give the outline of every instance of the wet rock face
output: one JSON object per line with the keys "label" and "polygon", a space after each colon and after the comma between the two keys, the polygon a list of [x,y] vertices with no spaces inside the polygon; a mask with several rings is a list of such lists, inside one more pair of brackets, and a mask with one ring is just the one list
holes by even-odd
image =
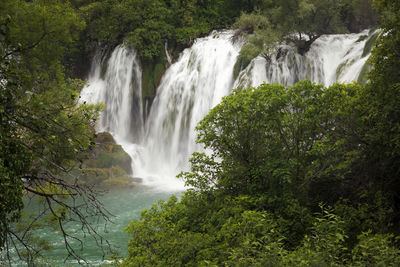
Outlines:
{"label": "wet rock face", "polygon": [[85,162],[85,165],[90,168],[111,168],[115,166],[119,166],[128,174],[132,173],[131,163],[131,159],[129,155],[125,152],[121,146],[117,144],[111,134],[107,132],[103,132],[98,134],[97,133],[96,144],[96,148],[92,151],[92,156],[89,160]]}
{"label": "wet rock face", "polygon": [[129,186],[132,186],[132,179],[131,175],[132,171],[131,164],[131,157],[123,150],[121,146],[117,144],[111,134],[107,132],[103,132],[98,134],[97,133],[96,144],[96,148],[91,151],[89,159],[84,162],[81,170],[80,179],[85,183],[96,184],[102,187],[113,188],[121,188]]}
{"label": "wet rock face", "polygon": [[115,140],[111,134],[107,132],[102,132],[97,134],[96,141],[97,144],[108,144],[106,143],[116,144]]}

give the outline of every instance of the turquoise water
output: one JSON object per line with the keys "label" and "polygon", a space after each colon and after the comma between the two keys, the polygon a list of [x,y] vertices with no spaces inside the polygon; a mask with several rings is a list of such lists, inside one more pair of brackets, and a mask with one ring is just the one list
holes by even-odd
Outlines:
{"label": "turquoise water", "polygon": [[[130,238],[124,230],[130,221],[139,219],[141,211],[150,207],[160,199],[166,200],[173,195],[179,196],[183,192],[165,192],[149,188],[141,187],[139,188],[134,188],[110,191],[99,198],[106,209],[112,214],[116,216],[112,218],[112,223],[108,223],[105,228],[104,222],[96,223],[99,233],[105,237],[110,243],[113,252],[117,252],[121,256],[127,256],[127,245]],[[50,227],[46,227],[37,231],[36,234],[51,243],[53,247],[50,251],[46,251],[44,255],[46,259],[43,266],[78,266],[77,260],[68,260],[64,262],[67,255],[61,234],[56,230]],[[66,230],[78,236],[83,242],[83,251],[77,242],[73,242],[75,251],[84,258],[86,259],[89,266],[101,266],[106,265],[109,261],[108,257],[113,254],[109,251],[104,259],[102,251],[97,245],[93,237],[87,235],[86,238],[80,231],[80,224],[66,224]],[[27,203],[26,210],[32,212],[37,212],[39,208],[38,203]],[[12,265],[15,266],[25,266],[23,263]]]}

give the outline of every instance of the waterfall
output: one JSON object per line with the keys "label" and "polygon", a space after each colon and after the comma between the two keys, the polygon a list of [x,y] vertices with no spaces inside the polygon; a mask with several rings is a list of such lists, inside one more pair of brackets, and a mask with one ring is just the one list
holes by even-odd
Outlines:
{"label": "waterfall", "polygon": [[194,129],[198,122],[207,114],[210,109],[220,102],[221,98],[230,92],[234,84],[233,69],[241,47],[240,43],[233,45],[231,41],[232,31],[216,32],[207,37],[196,40],[192,47],[184,50],[177,61],[169,67],[162,79],[159,86],[145,125],[143,121],[143,109],[141,99],[141,69],[135,53],[123,46],[118,46],[114,51],[107,62],[103,62],[98,54],[94,59],[87,86],[83,90],[81,94],[81,102],[94,103],[104,103],[107,109],[101,114],[101,118],[97,131],[110,131],[117,141],[132,158],[133,175],[142,179],[143,184],[168,190],[184,189],[183,182],[174,177],[182,170],[188,170],[188,160],[191,154],[200,148],[195,142],[196,135]]}
{"label": "waterfall", "polygon": [[[269,61],[262,57],[255,58],[246,69],[241,72],[235,81],[233,75],[233,69],[243,43],[232,43],[233,31],[224,32],[214,32],[207,37],[197,39],[191,48],[185,49],[175,63],[171,64],[161,80],[156,95],[148,113],[148,107],[143,107],[142,101],[141,68],[135,52],[122,46],[117,46],[107,61],[100,53],[94,58],[88,84],[81,93],[81,102],[94,103],[104,103],[106,108],[102,113],[97,131],[110,131],[117,141],[132,158],[133,176],[141,178],[144,185],[170,191],[184,189],[183,182],[175,178],[178,173],[189,168],[188,160],[193,152],[203,150],[195,141],[196,137],[195,128],[198,122],[234,88],[241,86],[257,86],[263,82],[293,84],[306,78],[318,83],[329,85],[337,81],[350,82],[358,79],[359,75],[369,56],[369,50],[365,49],[373,33],[366,31],[359,34],[333,35],[322,36],[314,42],[309,51],[303,56],[296,53],[295,47],[288,45],[281,45],[279,55],[273,55]],[[168,53],[167,43],[164,48]]]}
{"label": "waterfall", "polygon": [[191,48],[184,50],[177,62],[171,65],[163,77],[158,88],[146,125],[146,140],[141,151],[141,160],[133,167],[138,171],[137,175],[141,177],[147,177],[146,182],[155,185],[167,182],[176,183],[176,175],[182,170],[188,170],[188,159],[193,152],[200,149],[195,142],[196,135],[194,129],[199,121],[208,113],[210,109],[220,102],[222,97],[228,95],[234,84],[233,69],[241,47],[240,44],[233,45],[231,41],[232,32],[226,32],[216,32],[205,38],[197,39]]}
{"label": "waterfall", "polygon": [[294,46],[286,45],[280,46],[278,55],[274,55],[268,60],[260,56],[254,59],[247,68],[240,73],[235,85],[237,87],[257,86],[263,82],[293,85],[298,81],[306,79],[329,86],[336,82],[350,82],[357,81],[364,65],[370,54],[365,52],[366,43],[378,32],[366,30],[357,34],[347,34],[323,35],[314,42],[307,53],[303,56],[297,53]]}
{"label": "waterfall", "polygon": [[97,130],[98,132],[106,131],[110,132],[119,143],[139,142],[143,136],[144,130],[141,88],[141,68],[136,53],[127,49],[123,46],[117,46],[106,64],[102,60],[102,56],[100,52],[94,58],[90,75],[89,74],[88,85],[82,90],[80,101],[92,104],[103,103],[106,108],[101,114]]}

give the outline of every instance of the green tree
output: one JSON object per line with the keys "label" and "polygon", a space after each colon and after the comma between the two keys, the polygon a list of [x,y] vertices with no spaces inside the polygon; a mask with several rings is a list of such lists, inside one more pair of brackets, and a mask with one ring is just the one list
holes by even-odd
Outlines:
{"label": "green tree", "polygon": [[[269,20],[271,25],[267,28],[264,27],[264,31],[267,33],[272,31],[279,36],[279,40],[287,39],[296,43],[301,54],[308,51],[310,45],[323,34],[336,33],[340,33],[345,31],[344,23],[341,18],[341,14],[344,4],[340,1],[327,0],[321,1],[308,0],[296,1],[289,0],[283,1],[277,1],[269,0],[263,1],[258,6],[258,11],[260,15],[265,16]],[[241,20],[246,19],[246,14],[243,14],[237,23],[241,24]]]}
{"label": "green tree", "polygon": [[[378,0],[374,2],[382,14],[383,35],[372,52],[370,80],[368,84],[361,86],[357,84],[336,84],[327,88],[304,81],[292,87],[274,84],[234,91],[212,110],[198,125],[198,141],[206,147],[208,153],[195,153],[191,160],[191,171],[180,175],[192,189],[185,193],[180,202],[173,198],[167,203],[162,203],[143,213],[141,221],[130,224],[127,229],[133,238],[129,245],[129,256],[123,261],[122,266],[179,264],[187,265],[318,266],[332,266],[399,265],[400,253],[396,243],[399,224],[399,148],[399,76],[399,4],[392,1]],[[320,203],[330,204],[333,208],[319,210]]]}
{"label": "green tree", "polygon": [[[308,81],[297,83],[294,87],[264,84],[257,88],[248,88],[241,91],[237,90],[231,95],[223,99],[222,103],[213,109],[199,124],[197,128],[199,132],[198,141],[213,151],[212,157],[222,159],[219,165],[219,175],[214,175],[216,187],[232,195],[245,194],[265,193],[271,196],[281,194],[288,191],[299,193],[317,175],[327,170],[329,165],[337,159],[327,157],[337,148],[326,145],[339,141],[340,136],[332,131],[332,127],[341,127],[341,115],[336,113],[343,103],[349,102],[351,98],[360,87],[356,85],[336,85],[325,89],[320,85],[315,85]],[[322,145],[329,151],[320,151]]]}
{"label": "green tree", "polygon": [[363,123],[363,141],[368,144],[365,154],[366,159],[364,169],[369,175],[370,181],[383,191],[388,198],[395,215],[393,215],[392,222],[397,222],[399,218],[399,207],[400,199],[398,194],[400,187],[399,173],[400,155],[400,125],[399,100],[400,80],[400,56],[398,52],[400,45],[400,19],[398,15],[400,11],[400,5],[398,1],[373,1],[380,12],[382,22],[381,26],[383,33],[377,42],[372,52],[370,62],[373,67],[369,75],[370,82],[362,93],[360,107]]}
{"label": "green tree", "polygon": [[[53,1],[36,1],[30,2],[22,1],[1,1],[0,6],[0,118],[0,134],[1,138],[0,151],[0,187],[2,191],[0,199],[0,239],[1,261],[13,261],[10,252],[12,248],[29,263],[40,253],[39,248],[29,243],[31,239],[28,232],[36,226],[35,222],[46,213],[36,214],[25,230],[11,223],[20,220],[23,206],[22,194],[35,195],[43,200],[44,209],[52,218],[65,241],[68,255],[80,259],[70,241],[76,238],[64,230],[64,223],[67,219],[82,222],[83,229],[102,239],[93,226],[88,223],[88,216],[106,215],[95,196],[96,192],[89,186],[82,185],[73,177],[69,175],[70,170],[83,158],[85,153],[93,144],[93,128],[100,107],[84,105],[77,106],[79,92],[83,85],[82,81],[66,79],[62,63],[66,52],[84,26],[74,10],[68,3]],[[84,204],[79,206],[73,202],[67,202],[66,198],[82,198]]]}
{"label": "green tree", "polygon": [[[120,265],[126,266],[183,265],[196,266],[200,265],[305,266],[347,266],[399,262],[399,251],[391,241],[391,236],[382,233],[388,231],[387,224],[390,211],[384,202],[387,196],[384,191],[382,200],[373,200],[372,195],[379,192],[379,188],[369,191],[377,183],[369,184],[374,178],[371,174],[368,181],[361,181],[366,175],[358,172],[361,165],[366,164],[364,154],[368,147],[362,140],[363,119],[359,112],[363,87],[355,84],[349,85],[338,84],[327,88],[304,81],[292,87],[264,84],[259,87],[235,91],[214,108],[198,125],[198,140],[211,152],[207,154],[195,153],[191,161],[191,171],[180,175],[191,188],[184,194],[179,202],[174,196],[167,202],[160,202],[147,211],[143,211],[141,220],[130,224],[126,229],[132,238],[129,244],[129,255]],[[334,209],[320,208],[320,202],[336,205]],[[368,229],[372,229],[382,234],[368,234]],[[353,202],[340,202],[344,198],[348,198]],[[355,229],[354,219],[359,219]]]}
{"label": "green tree", "polygon": [[344,4],[341,14],[342,18],[345,23],[347,29],[351,32],[359,32],[365,29],[375,27],[378,23],[378,18],[377,13],[373,6],[373,0],[346,0],[342,3]]}

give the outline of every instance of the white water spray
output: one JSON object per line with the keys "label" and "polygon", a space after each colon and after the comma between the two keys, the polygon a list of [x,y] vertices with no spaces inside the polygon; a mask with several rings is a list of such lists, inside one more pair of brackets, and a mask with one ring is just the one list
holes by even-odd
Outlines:
{"label": "white water spray", "polygon": [[142,140],[144,130],[143,125],[143,111],[141,97],[141,68],[136,54],[122,46],[118,46],[111,55],[106,66],[107,68],[102,77],[102,69],[101,54],[96,55],[89,78],[88,85],[81,91],[81,102],[85,102],[91,104],[104,103],[106,107],[105,111],[101,113],[100,122],[97,129],[99,132],[106,131],[110,132],[115,138],[117,142],[122,143]]}
{"label": "white water spray", "polygon": [[209,37],[198,39],[190,49],[184,50],[177,62],[168,69],[160,83],[146,125],[146,138],[141,154],[141,160],[134,167],[137,171],[137,176],[146,177],[145,182],[154,186],[161,184],[165,186],[176,183],[176,175],[183,170],[188,170],[188,159],[193,152],[201,149],[195,142],[196,135],[194,129],[197,124],[209,111],[213,107],[220,102],[222,97],[228,95],[233,86],[233,69],[241,47],[240,43],[234,46],[231,41],[232,32],[212,33]]}
{"label": "white water spray", "polygon": [[367,30],[357,34],[324,35],[317,39],[312,45],[307,53],[303,56],[295,52],[295,46],[280,46],[281,51],[280,56],[273,55],[269,61],[260,56],[253,60],[247,68],[241,72],[235,84],[236,87],[259,86],[262,82],[271,83],[276,83],[292,85],[301,80],[308,79],[314,82],[323,84],[327,86],[331,85],[336,82],[352,82],[357,80],[364,65],[370,54],[363,55],[365,45],[369,38],[371,38],[373,31],[369,34]]}
{"label": "white water spray", "polygon": [[89,80],[89,85],[85,87],[81,94],[82,100],[91,103],[104,103],[107,109],[102,113],[98,131],[110,131],[132,158],[133,176],[143,178],[143,184],[156,188],[171,191],[184,189],[183,182],[174,177],[181,171],[189,169],[188,159],[193,152],[203,149],[195,143],[196,134],[194,129],[198,122],[236,86],[256,86],[265,81],[292,85],[298,81],[306,78],[318,83],[329,85],[337,81],[356,81],[369,55],[362,55],[366,41],[359,38],[369,33],[322,36],[312,45],[310,51],[303,56],[296,53],[294,47],[282,46],[283,53],[279,56],[272,56],[270,63],[261,57],[254,59],[248,67],[240,73],[238,79],[234,82],[233,69],[241,48],[241,43],[233,44],[231,40],[233,32],[227,31],[212,34],[208,37],[197,39],[191,48],[184,50],[178,60],[168,68],[162,79],[144,125],[141,89],[141,69],[135,53],[121,46],[116,48],[106,64],[107,68],[102,74],[102,63],[99,56],[95,58]]}
{"label": "white water spray", "polygon": [[207,37],[196,40],[192,47],[183,51],[180,57],[166,72],[160,84],[145,126],[143,126],[143,108],[138,100],[141,99],[141,70],[135,54],[122,46],[117,47],[106,64],[107,68],[104,77],[101,77],[101,64],[99,57],[95,58],[89,80],[89,85],[84,88],[81,95],[82,100],[91,103],[104,103],[107,109],[102,114],[98,131],[110,131],[116,139],[133,159],[133,176],[143,178],[143,184],[167,190],[179,190],[184,188],[183,181],[176,179],[176,175],[183,170],[188,170],[188,159],[193,152],[201,149],[195,142],[195,126],[209,111],[213,107],[220,102],[221,98],[230,92],[234,84],[233,69],[241,47],[240,43],[233,45],[231,41],[232,32],[216,32]]}

